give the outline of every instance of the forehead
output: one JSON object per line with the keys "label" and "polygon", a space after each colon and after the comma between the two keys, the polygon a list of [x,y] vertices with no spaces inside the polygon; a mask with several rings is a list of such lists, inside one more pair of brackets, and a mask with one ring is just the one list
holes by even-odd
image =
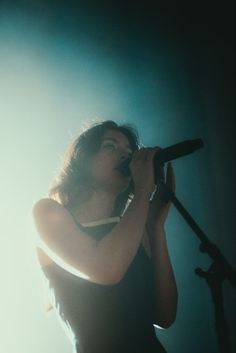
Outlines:
{"label": "forehead", "polygon": [[110,138],[115,140],[119,143],[123,144],[130,148],[131,147],[128,139],[124,134],[119,131],[113,130],[107,130],[104,134],[102,140],[108,139]]}

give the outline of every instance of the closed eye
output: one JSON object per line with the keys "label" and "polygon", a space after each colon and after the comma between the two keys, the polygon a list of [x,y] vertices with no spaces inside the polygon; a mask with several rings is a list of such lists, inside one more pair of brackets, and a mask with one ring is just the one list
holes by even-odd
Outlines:
{"label": "closed eye", "polygon": [[[104,149],[104,148],[108,150],[112,150],[112,151],[116,149],[118,147],[114,144],[109,142],[110,143],[106,143],[102,144],[102,148]],[[128,158],[132,158],[133,152],[130,151],[130,149],[128,150],[127,151]]]}
{"label": "closed eye", "polygon": [[112,150],[116,148],[115,147],[113,144],[109,143],[105,144],[101,147],[103,148],[112,149]]}

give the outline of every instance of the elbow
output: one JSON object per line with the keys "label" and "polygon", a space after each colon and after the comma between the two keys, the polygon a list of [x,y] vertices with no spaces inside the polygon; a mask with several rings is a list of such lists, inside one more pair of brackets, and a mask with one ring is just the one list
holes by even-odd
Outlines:
{"label": "elbow", "polygon": [[170,318],[166,318],[162,320],[155,320],[155,321],[154,325],[161,329],[166,329],[170,328],[175,321],[176,319],[176,317],[171,318],[170,316]]}
{"label": "elbow", "polygon": [[128,263],[120,263],[114,268],[112,276],[114,284],[117,284],[122,281],[122,280],[126,274],[126,273],[128,270],[130,264]]}
{"label": "elbow", "polygon": [[171,309],[161,313],[160,311],[155,315],[154,320],[154,325],[161,329],[167,329],[172,326],[176,319],[177,313],[177,304],[175,307]]}
{"label": "elbow", "polygon": [[116,262],[114,257],[112,262],[111,260],[108,266],[107,262],[105,266],[107,270],[105,271],[106,273],[107,281],[109,281],[109,283],[107,284],[115,285],[122,281],[129,267],[129,263],[128,263],[125,261],[120,261],[123,259],[118,258]]}
{"label": "elbow", "polygon": [[106,266],[106,269],[102,268],[96,276],[99,283],[109,285],[115,285],[119,283],[122,279],[123,278],[125,273],[117,266],[115,266],[109,265],[111,266]]}
{"label": "elbow", "polygon": [[108,285],[115,285],[119,283],[123,278],[127,270],[126,266],[123,263],[121,258],[117,256],[104,254],[103,249],[100,254],[94,257],[94,261],[90,261],[89,271],[87,271],[88,276],[91,281],[101,284]]}
{"label": "elbow", "polygon": [[108,278],[109,280],[109,284],[114,285],[118,284],[123,278],[125,274],[125,271],[120,270],[122,269],[117,269],[117,268],[109,272]]}
{"label": "elbow", "polygon": [[172,326],[173,322],[174,323],[176,319],[176,317],[171,318],[170,316],[170,318],[166,318],[161,320],[160,319],[156,320],[154,320],[154,326],[158,328],[159,329],[167,329]]}
{"label": "elbow", "polygon": [[97,270],[87,273],[86,275],[80,272],[76,274],[77,276],[85,279],[98,284],[105,285],[114,285],[118,284],[121,280],[121,278],[118,273],[105,269],[95,269]]}
{"label": "elbow", "polygon": [[176,306],[172,313],[168,314],[170,315],[168,316],[163,324],[164,324],[164,327],[162,327],[166,329],[173,325],[176,320],[177,312],[177,308]]}

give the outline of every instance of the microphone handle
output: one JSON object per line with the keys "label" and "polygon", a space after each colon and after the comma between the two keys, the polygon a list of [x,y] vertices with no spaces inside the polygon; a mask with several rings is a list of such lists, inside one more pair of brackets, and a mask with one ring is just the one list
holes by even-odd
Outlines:
{"label": "microphone handle", "polygon": [[195,139],[193,140],[187,140],[180,143],[178,143],[169,147],[162,149],[155,154],[154,159],[154,166],[155,168],[161,165],[163,166],[163,164],[170,161],[181,157],[192,153],[196,150],[202,147],[203,147],[203,143],[202,139]]}
{"label": "microphone handle", "polygon": [[[155,181],[159,178],[161,177],[161,167],[163,167],[166,162],[170,161],[183,156],[190,154],[196,150],[202,147],[203,147],[203,143],[202,139],[197,139],[193,140],[187,140],[182,142],[163,149],[161,149],[155,154],[153,162],[155,175]],[[130,174],[129,164],[131,160],[131,158],[130,158],[124,162],[119,168],[119,169],[124,175],[129,176]]]}

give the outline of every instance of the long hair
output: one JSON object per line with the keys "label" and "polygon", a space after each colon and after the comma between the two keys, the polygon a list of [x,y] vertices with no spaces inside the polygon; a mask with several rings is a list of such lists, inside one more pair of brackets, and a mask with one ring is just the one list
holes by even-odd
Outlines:
{"label": "long hair", "polygon": [[[124,134],[127,138],[130,144],[132,151],[138,150],[140,146],[138,133],[135,126],[128,124],[119,125],[110,119],[105,121],[93,123],[70,144],[65,152],[63,164],[58,173],[51,182],[48,192],[49,197],[56,200],[69,209],[71,209],[79,203],[83,202],[89,198],[89,190],[91,183],[91,179],[86,167],[91,159],[100,147],[104,133],[108,130],[115,130]],[[126,190],[117,196],[114,207],[112,211],[112,216],[122,215],[133,196],[134,190],[134,184],[132,180]]]}

